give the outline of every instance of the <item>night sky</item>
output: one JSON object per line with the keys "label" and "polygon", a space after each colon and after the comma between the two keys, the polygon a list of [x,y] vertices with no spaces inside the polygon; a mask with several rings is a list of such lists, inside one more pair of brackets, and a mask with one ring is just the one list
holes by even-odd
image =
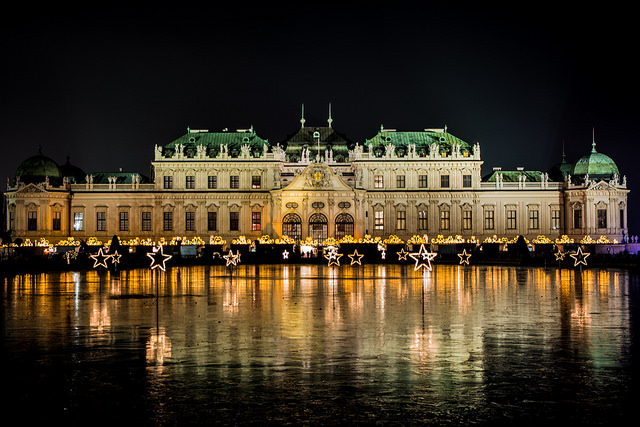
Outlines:
{"label": "night sky", "polygon": [[334,3],[296,3],[282,7],[251,8],[203,6],[49,6],[18,9],[0,16],[0,45],[2,56],[0,135],[4,155],[0,157],[1,180],[13,175],[19,163],[39,150],[63,165],[68,157],[86,173],[123,170],[148,175],[155,145],[170,143],[189,128],[216,130],[254,127],[258,135],[275,144],[299,128],[301,107],[304,102],[306,126],[326,126],[331,102],[334,129],[361,143],[383,127],[410,131],[447,125],[449,132],[471,144],[480,142],[485,174],[495,166],[546,171],[561,159],[562,145],[571,163],[590,151],[594,129],[598,151],[613,157],[632,190],[629,205],[630,234],[640,234],[640,175],[637,164],[639,83],[636,74],[636,26],[630,9],[587,10],[537,2],[495,6],[485,3],[384,8],[367,3],[362,8]]}

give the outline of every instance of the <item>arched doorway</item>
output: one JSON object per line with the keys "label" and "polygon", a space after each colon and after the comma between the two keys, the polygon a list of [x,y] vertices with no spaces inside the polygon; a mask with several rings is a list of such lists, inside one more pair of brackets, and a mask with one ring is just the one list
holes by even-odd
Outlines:
{"label": "arched doorway", "polygon": [[325,215],[318,213],[314,213],[309,220],[309,235],[311,238],[320,242],[324,241],[328,236],[328,221]]}
{"label": "arched doorway", "polygon": [[353,218],[350,214],[346,213],[341,213],[336,217],[335,222],[335,238],[339,239],[347,235],[353,236],[354,232],[354,222]]}
{"label": "arched doorway", "polygon": [[289,213],[283,218],[282,227],[282,234],[287,236],[296,240],[300,240],[302,236],[301,229],[301,218],[297,214],[293,213]]}

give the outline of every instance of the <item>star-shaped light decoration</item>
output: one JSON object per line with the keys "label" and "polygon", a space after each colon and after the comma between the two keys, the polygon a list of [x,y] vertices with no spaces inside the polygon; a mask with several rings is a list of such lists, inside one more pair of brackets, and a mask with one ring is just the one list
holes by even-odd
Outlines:
{"label": "star-shaped light decoration", "polygon": [[282,258],[284,259],[288,259],[289,255],[289,252],[285,249],[282,254]]}
{"label": "star-shaped light decoration", "polygon": [[340,264],[339,259],[343,256],[337,252],[337,248],[335,246],[331,247],[330,246],[328,253],[325,254],[324,257],[329,260],[328,266],[330,266],[334,264],[339,266]]}
{"label": "star-shaped light decoration", "polygon": [[155,250],[146,254],[152,260],[150,268],[152,269],[159,268],[163,271],[165,271],[165,265],[166,261],[173,257],[167,254],[163,254],[163,246],[159,244],[159,247]]}
{"label": "star-shaped light decoration", "polygon": [[409,256],[416,261],[415,265],[414,270],[417,270],[421,268],[425,268],[428,270],[432,270],[431,261],[438,254],[430,252],[425,248],[424,244],[421,245],[419,252],[415,253],[410,253]]}
{"label": "star-shaped light decoration", "polygon": [[351,260],[351,265],[352,265],[356,264],[361,265],[361,260],[364,255],[365,254],[359,254],[357,250],[358,249],[356,249],[353,254],[348,255]]}
{"label": "star-shaped light decoration", "polygon": [[405,260],[407,259],[407,255],[409,255],[409,254],[403,247],[400,252],[397,252],[398,258],[398,260]]}
{"label": "star-shaped light decoration", "polygon": [[577,252],[575,253],[571,253],[570,256],[575,259],[574,266],[577,266],[578,264],[582,264],[587,265],[586,258],[591,254],[582,252],[582,248],[580,247],[579,247]]}
{"label": "star-shaped light decoration", "polygon": [[466,249],[463,249],[463,252],[459,254],[458,255],[460,259],[460,265],[465,264],[469,265],[469,258],[470,258],[472,254],[468,254],[466,253]]}
{"label": "star-shaped light decoration", "polygon": [[111,258],[111,262],[115,265],[115,264],[119,264],[120,260],[120,258],[123,256],[116,251],[109,257]]}
{"label": "star-shaped light decoration", "polygon": [[557,261],[559,261],[564,260],[565,254],[566,253],[562,252],[559,251],[555,253],[555,257]]}
{"label": "star-shaped light decoration", "polygon": [[98,252],[97,254],[89,256],[93,259],[94,259],[94,263],[93,268],[96,268],[101,266],[107,268],[107,261],[109,260],[110,256],[103,253],[103,248],[101,247]]}
{"label": "star-shaped light decoration", "polygon": [[224,255],[223,257],[226,261],[226,266],[230,266],[231,265],[236,266],[240,261],[240,254],[238,251],[235,255],[232,250],[230,250],[228,255]]}

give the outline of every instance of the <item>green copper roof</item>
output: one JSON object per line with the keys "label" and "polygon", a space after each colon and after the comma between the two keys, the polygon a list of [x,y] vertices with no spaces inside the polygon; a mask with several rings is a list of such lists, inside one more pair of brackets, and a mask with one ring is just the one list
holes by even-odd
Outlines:
{"label": "green copper roof", "polygon": [[370,139],[366,140],[365,145],[369,145],[369,151],[377,155],[383,155],[386,145],[392,143],[396,148],[396,155],[403,156],[410,144],[414,144],[416,148],[416,153],[421,156],[427,156],[430,152],[430,147],[434,144],[438,145],[439,154],[451,155],[453,145],[459,145],[461,154],[466,154],[471,155],[473,151],[471,146],[466,142],[443,130],[443,131],[434,130],[416,131],[392,131],[383,129],[377,135]]}
{"label": "green copper roof", "polygon": [[18,167],[15,175],[20,177],[21,181],[27,183],[31,182],[35,183],[44,181],[46,177],[56,180],[62,177],[59,166],[55,161],[39,152],[37,155],[30,157],[22,162]]}
{"label": "green copper roof", "polygon": [[319,148],[321,156],[325,156],[325,150],[330,147],[333,152],[333,159],[338,162],[343,162],[348,161],[348,152],[355,144],[351,141],[331,127],[302,127],[298,131],[291,135],[287,136],[281,144],[284,148],[288,161],[292,162],[299,161],[305,148],[309,149],[309,155],[311,159],[315,158]]}
{"label": "green copper roof", "polygon": [[573,170],[573,175],[582,175],[589,174],[590,176],[595,178],[600,177],[610,177],[611,175],[620,173],[617,166],[611,158],[601,153],[595,152],[595,147],[592,152],[580,158],[575,164]]}
{"label": "green copper roof", "polygon": [[163,146],[163,157],[172,157],[177,149],[178,145],[182,145],[184,157],[191,158],[195,157],[198,151],[198,146],[202,146],[205,148],[207,157],[214,157],[219,154],[221,145],[227,145],[228,154],[232,157],[236,157],[240,155],[242,146],[248,144],[255,156],[262,154],[264,150],[264,146],[270,147],[268,140],[261,138],[252,129],[248,131],[226,132],[228,131],[218,132],[199,131],[195,132],[189,131],[184,135],[173,141]]}

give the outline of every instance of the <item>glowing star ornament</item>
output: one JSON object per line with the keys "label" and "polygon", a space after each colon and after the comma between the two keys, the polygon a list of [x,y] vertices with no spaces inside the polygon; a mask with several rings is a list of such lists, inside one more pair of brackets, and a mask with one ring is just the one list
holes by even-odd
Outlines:
{"label": "glowing star ornament", "polygon": [[335,265],[339,266],[340,264],[339,260],[342,256],[342,254],[339,254],[336,247],[331,247],[328,252],[328,253],[323,256],[328,260],[329,260],[328,266]]}
{"label": "glowing star ornament", "polygon": [[470,258],[472,254],[468,254],[466,253],[466,249],[463,249],[463,251],[460,255],[459,253],[458,255],[460,259],[460,265],[465,264],[469,265],[469,258]]}
{"label": "glowing star ornament", "polygon": [[94,260],[94,263],[93,268],[96,268],[101,266],[107,268],[107,261],[109,260],[110,256],[103,253],[103,248],[100,248],[97,254],[89,256]]}
{"label": "glowing star ornament", "polygon": [[403,247],[400,252],[397,252],[398,258],[398,260],[405,260],[407,259],[407,255],[409,255],[409,254]]}
{"label": "glowing star ornament", "polygon": [[591,254],[582,252],[582,248],[580,247],[579,247],[577,252],[569,255],[573,258],[574,258],[575,262],[574,261],[574,266],[576,266],[579,264],[587,265],[586,258]]}
{"label": "glowing star ornament", "polygon": [[352,265],[356,264],[361,265],[361,260],[364,255],[365,254],[359,254],[357,250],[358,249],[356,249],[353,254],[348,255],[351,260],[351,265]]}
{"label": "glowing star ornament", "polygon": [[419,252],[415,253],[410,253],[409,256],[414,259],[416,263],[414,269],[416,271],[422,268],[426,269],[431,271],[432,267],[431,264],[431,260],[433,260],[437,254],[430,252],[425,248],[424,244],[421,245]]}
{"label": "glowing star ornament", "polygon": [[289,255],[289,252],[286,250],[284,250],[282,254],[282,258],[284,259],[288,259]]}
{"label": "glowing star ornament", "polygon": [[555,253],[555,257],[557,261],[561,261],[564,260],[565,254],[566,253],[562,252],[559,251]]}
{"label": "glowing star ornament", "polygon": [[155,249],[153,252],[147,252],[147,256],[152,260],[150,268],[152,269],[159,268],[163,271],[165,271],[165,265],[166,261],[172,258],[172,256],[167,254],[163,254],[163,247],[161,244],[156,251]]}
{"label": "glowing star ornament", "polygon": [[122,256],[117,251],[113,251],[115,252],[110,256],[111,260],[111,261],[115,266],[115,264],[119,264],[120,260],[120,259]]}
{"label": "glowing star ornament", "polygon": [[232,250],[230,250],[228,255],[224,255],[223,257],[226,261],[226,265],[229,266],[231,265],[236,266],[240,261],[240,254],[239,252],[235,254],[234,254]]}

